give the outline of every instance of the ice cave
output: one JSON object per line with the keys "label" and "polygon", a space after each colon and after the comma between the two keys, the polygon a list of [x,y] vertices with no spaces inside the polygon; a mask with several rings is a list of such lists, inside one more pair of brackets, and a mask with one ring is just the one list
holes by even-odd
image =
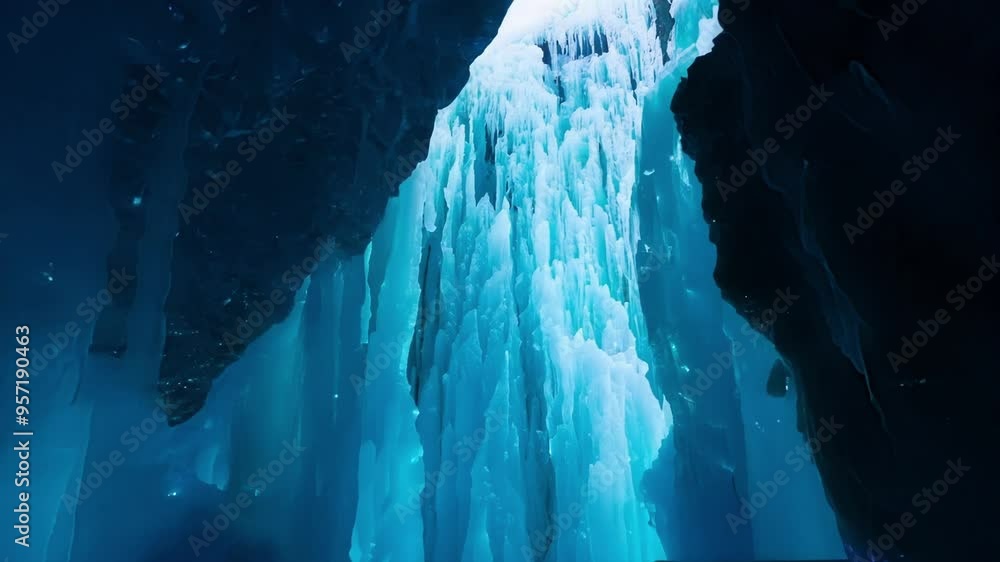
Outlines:
{"label": "ice cave", "polygon": [[[41,1],[3,6],[11,50],[4,54],[9,113],[0,252],[8,267],[0,307],[14,339],[3,352],[15,398],[4,457],[5,562],[680,562],[972,560],[989,538],[998,492],[983,445],[995,434],[987,341],[994,340],[996,205],[981,143],[996,122],[994,105],[959,43],[995,55],[992,41],[960,35],[936,53],[926,34],[954,33],[977,18],[936,2],[741,0],[171,0],[154,3]],[[911,155],[923,164],[914,180],[898,164]],[[946,294],[959,286],[964,312]]]}

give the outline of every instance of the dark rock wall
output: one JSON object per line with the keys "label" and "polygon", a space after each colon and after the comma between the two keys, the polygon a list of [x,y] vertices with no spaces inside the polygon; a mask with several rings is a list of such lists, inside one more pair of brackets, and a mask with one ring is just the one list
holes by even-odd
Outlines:
{"label": "dark rock wall", "polygon": [[826,420],[845,426],[814,454],[846,542],[864,559],[948,560],[988,550],[998,499],[993,444],[997,441],[995,351],[1000,282],[993,259],[999,248],[993,150],[996,129],[997,44],[989,28],[998,10],[994,4],[934,0],[901,2],[869,1],[721,0],[720,18],[724,30],[712,52],[695,63],[672,103],[686,150],[695,160],[704,191],[703,210],[719,255],[714,275],[726,298],[748,319],[770,306],[775,290],[791,286],[802,298],[765,333],[790,363],[800,395],[799,429],[813,437]]}
{"label": "dark rock wall", "polygon": [[[415,165],[423,159],[437,110],[449,104],[467,80],[469,64],[493,37],[510,2],[431,0],[366,0],[361,2],[226,0],[215,2],[174,2],[123,7],[121,41],[131,56],[122,93],[130,92],[153,65],[169,74],[117,133],[110,170],[111,198],[120,229],[107,269],[141,269],[138,285],[163,284],[166,320],[161,339],[165,342],[158,385],[171,413],[171,424],[183,422],[200,409],[213,381],[258,336],[287,315],[304,277],[325,260],[363,252],[386,204]],[[125,317],[133,313],[134,290],[120,294],[99,320],[92,351],[120,356],[129,348]],[[157,235],[169,258],[165,267],[139,267],[140,242]]]}

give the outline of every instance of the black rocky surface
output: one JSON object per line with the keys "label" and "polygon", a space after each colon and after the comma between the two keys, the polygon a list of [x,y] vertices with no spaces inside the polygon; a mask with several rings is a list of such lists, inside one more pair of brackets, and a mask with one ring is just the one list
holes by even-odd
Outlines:
{"label": "black rocky surface", "polygon": [[[721,0],[722,29],[712,52],[696,61],[672,102],[686,150],[695,160],[704,191],[703,207],[719,257],[714,275],[725,296],[749,321],[770,306],[775,290],[790,287],[802,297],[766,331],[792,370],[800,402],[799,428],[814,437],[825,422],[844,425],[814,456],[852,559],[927,561],[974,559],[989,555],[1000,496],[996,478],[997,400],[996,353],[1000,280],[987,266],[999,251],[994,150],[997,127],[998,44],[990,27],[997,17],[997,4],[943,1]],[[911,162],[950,130],[955,135],[933,164]],[[756,156],[764,166],[748,164],[745,182],[732,172]],[[959,479],[950,464],[971,467]],[[949,319],[935,328],[929,323],[940,313]],[[802,111],[796,126],[785,114]],[[972,298],[959,295],[964,283]],[[982,272],[982,283],[967,281]],[[859,207],[872,218],[859,218]]]}
{"label": "black rocky surface", "polygon": [[[213,2],[171,0],[154,13],[145,4],[121,8],[120,19],[128,24],[121,41],[132,57],[122,92],[131,91],[153,66],[169,75],[134,112],[114,140],[111,200],[120,226],[117,241],[108,259],[108,269],[140,270],[139,283],[164,283],[166,323],[158,386],[175,425],[199,411],[214,380],[257,337],[288,315],[303,277],[321,261],[362,252],[380,219],[386,203],[426,151],[436,112],[451,102],[468,78],[468,66],[494,36],[510,2],[487,0],[372,0],[345,2],[310,0],[224,0]],[[98,322],[92,351],[120,356],[129,348],[125,318],[133,312],[134,289],[119,295]],[[159,271],[140,262],[150,244],[171,253],[169,260]],[[222,190],[206,185],[235,163],[239,167]],[[169,162],[182,162],[182,177],[168,179]],[[154,206],[179,209],[167,217]]]}

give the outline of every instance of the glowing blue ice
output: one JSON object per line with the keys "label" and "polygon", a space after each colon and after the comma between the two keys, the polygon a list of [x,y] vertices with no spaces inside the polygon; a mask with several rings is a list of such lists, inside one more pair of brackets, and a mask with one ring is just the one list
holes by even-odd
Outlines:
{"label": "glowing blue ice", "polygon": [[[639,355],[644,324],[638,299],[635,247],[638,237],[632,203],[644,95],[651,90],[662,66],[651,2],[579,0],[570,11],[555,6],[543,27],[513,17],[484,55],[473,64],[469,84],[451,106],[440,112],[427,159],[403,186],[371,248],[370,283],[376,335],[369,343],[369,364],[384,341],[397,341],[404,351],[366,385],[364,399],[383,417],[411,392],[420,411],[416,421],[397,413],[382,422],[397,440],[368,454],[386,462],[365,461],[360,474],[362,490],[378,490],[360,510],[355,542],[365,560],[368,546],[400,541],[399,525],[423,525],[424,555],[433,560],[654,560],[664,555],[639,487],[669,428],[665,408],[648,384],[649,366]],[[418,559],[418,545],[407,548],[412,560]]]}

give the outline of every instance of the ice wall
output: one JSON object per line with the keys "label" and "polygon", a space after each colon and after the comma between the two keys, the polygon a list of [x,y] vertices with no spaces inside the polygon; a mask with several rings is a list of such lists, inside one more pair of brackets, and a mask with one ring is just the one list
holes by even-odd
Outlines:
{"label": "ice wall", "polygon": [[472,67],[469,85],[439,116],[426,160],[403,186],[370,248],[369,278],[371,316],[366,373],[360,381],[363,435],[354,559],[385,559],[380,552],[396,552],[398,560],[654,560],[664,555],[640,488],[642,474],[651,466],[668,428],[668,415],[649,385],[634,255],[638,235],[632,201],[643,95],[651,88],[661,66],[651,3],[639,0],[608,2],[581,0],[563,8],[555,5],[546,26],[507,25],[498,39]]}

